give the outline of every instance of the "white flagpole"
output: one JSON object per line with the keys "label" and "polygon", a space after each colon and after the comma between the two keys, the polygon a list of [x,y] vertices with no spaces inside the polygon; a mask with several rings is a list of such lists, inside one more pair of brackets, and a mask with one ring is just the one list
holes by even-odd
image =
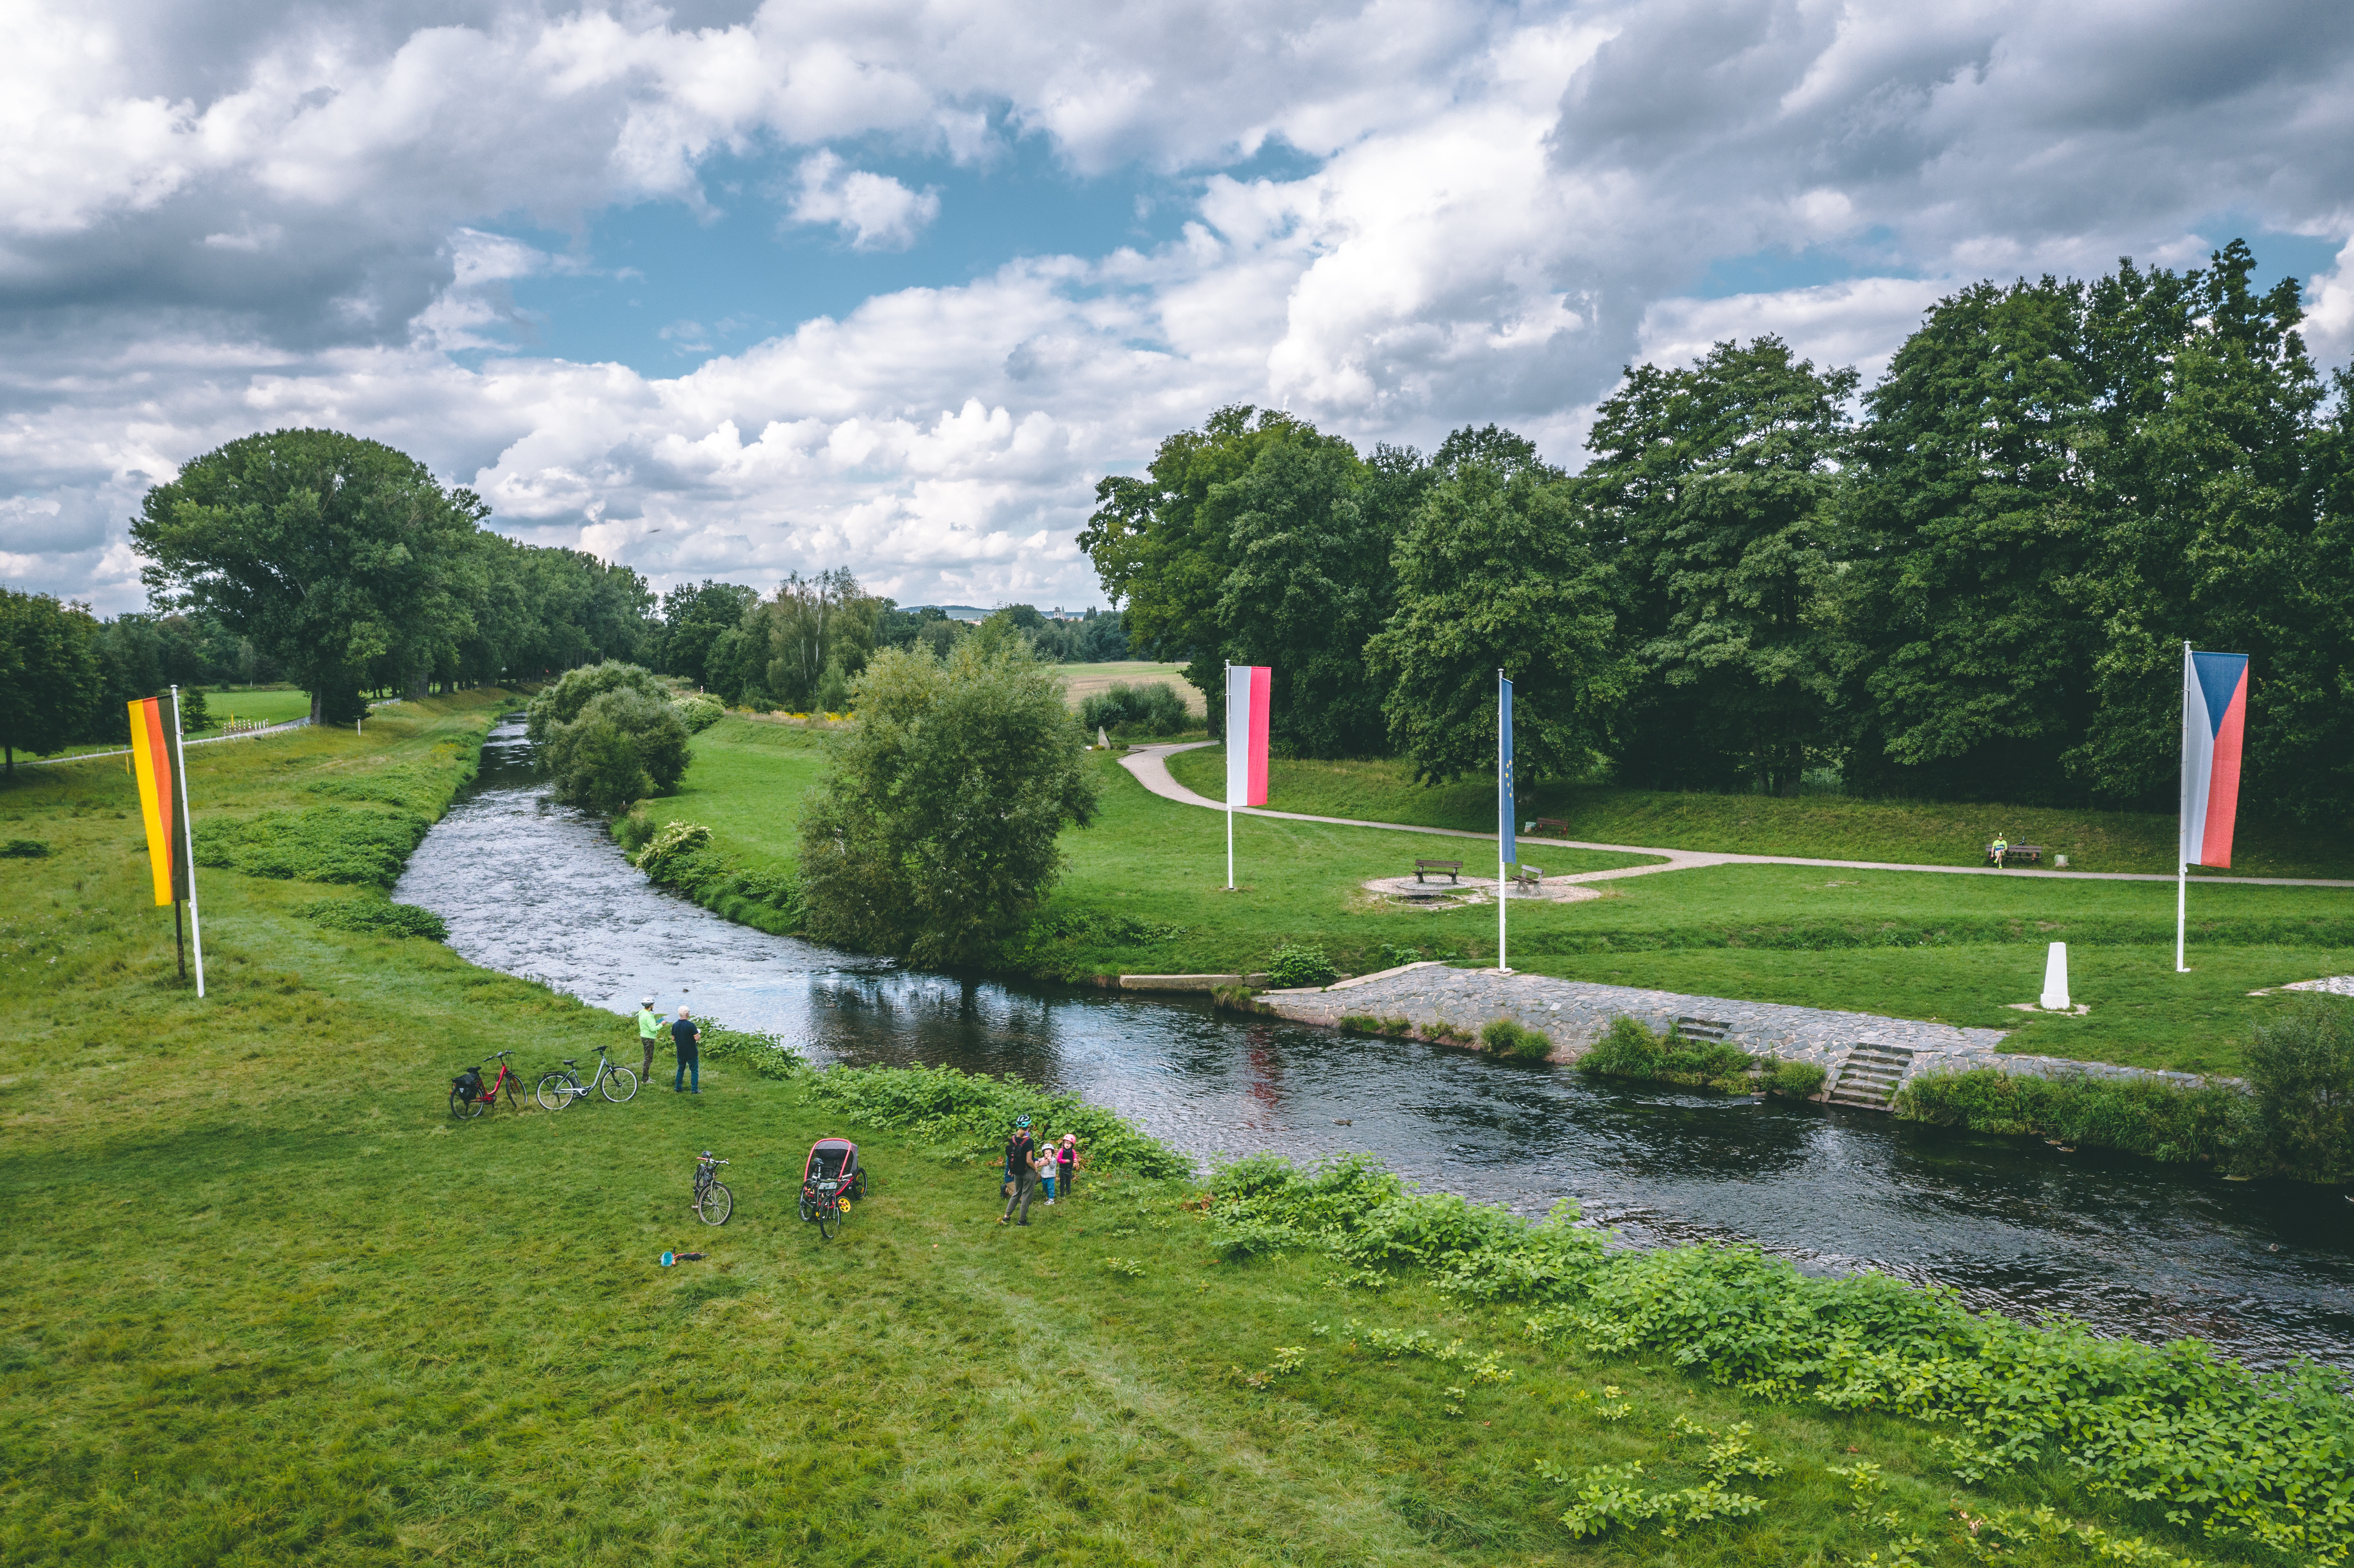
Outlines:
{"label": "white flagpole", "polygon": [[1228,890],[1234,890],[1234,819],[1233,758],[1235,742],[1232,697],[1231,660],[1225,662],[1226,673],[1222,697],[1225,704],[1225,725],[1227,775],[1225,791],[1226,846]]}
{"label": "white flagpole", "polygon": [[177,688],[175,683],[170,689],[174,705],[176,770],[179,776],[185,852],[187,855],[187,876],[192,944],[195,951],[197,998],[205,997],[205,978],[201,942],[201,929],[195,877],[192,823],[189,819],[185,761],[185,741],[181,725]]}
{"label": "white flagpole", "polygon": [[1506,903],[1508,895],[1502,821],[1506,731],[1502,700],[1504,672],[1500,668],[1497,672],[1499,679],[1499,741],[1498,746],[1500,789],[1498,806],[1500,814],[1499,830],[1499,951],[1498,969],[1500,973],[1508,973]]}
{"label": "white flagpole", "polygon": [[[2187,787],[2181,792],[2184,798],[2179,805],[2178,828],[2178,916],[2177,973],[2188,973],[2185,957],[2185,935],[2187,921],[2187,851],[2183,842],[2187,831]],[[2184,717],[2180,743],[2181,765],[2187,769],[2190,721],[2189,695],[2192,676],[2190,642],[2186,639],[2183,645]]]}

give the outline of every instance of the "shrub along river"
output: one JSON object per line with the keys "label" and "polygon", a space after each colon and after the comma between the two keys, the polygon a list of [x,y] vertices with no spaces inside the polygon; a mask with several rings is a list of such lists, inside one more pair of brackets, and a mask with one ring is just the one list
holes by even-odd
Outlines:
{"label": "shrub along river", "polygon": [[597,821],[548,801],[531,777],[520,722],[492,734],[477,783],[423,842],[394,895],[444,916],[451,947],[473,962],[525,977],[625,1014],[647,993],[739,1028],[775,1033],[819,1063],[934,1065],[1021,1075],[1108,1106],[1204,1162],[1269,1149],[1306,1162],[1342,1150],[1368,1150],[1416,1182],[1541,1213],[1564,1197],[1634,1244],[1739,1238],[1826,1273],[1872,1269],[1957,1290],[1968,1303],[2029,1318],[2068,1313],[2101,1331],[2147,1340],[2199,1337],[2257,1365],[2306,1356],[2354,1369],[2354,1206],[2335,1190],[2271,1182],[2233,1183],[2177,1167],[1904,1124],[1882,1115],[1594,1083],[1565,1068],[1498,1063],[1468,1053],[1221,1015],[1200,1004],[1075,989],[984,982],[914,970],[739,927],[644,882]]}

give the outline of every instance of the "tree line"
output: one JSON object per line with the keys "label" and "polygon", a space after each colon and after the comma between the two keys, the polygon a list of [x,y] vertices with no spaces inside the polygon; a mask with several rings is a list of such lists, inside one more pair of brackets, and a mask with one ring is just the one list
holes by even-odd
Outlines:
{"label": "tree line", "polygon": [[1082,544],[1136,639],[1182,652],[1215,718],[1223,662],[1273,667],[1273,740],[1295,755],[1405,755],[1434,779],[1492,767],[1496,669],[1514,676],[1520,772],[1672,789],[1790,790],[1810,773],[1851,791],[2163,809],[2175,797],[2181,641],[2253,655],[2246,768],[2256,808],[2316,819],[2354,804],[2354,376],[2317,374],[2297,333],[2302,296],[2294,278],[2259,292],[2249,248],[2235,241],[2197,270],[2120,267],[2101,279],[1978,283],[1937,302],[1868,390],[1852,369],[1818,369],[1775,336],[1720,344],[1687,367],[1634,366],[1599,408],[1579,473],[1548,464],[1525,438],[1494,427],[1458,429],[1430,454],[1383,444],[1367,454],[1288,414],[1235,406],[1162,441],[1143,475],[1103,480]]}
{"label": "tree line", "polygon": [[[649,643],[652,667],[687,680],[734,705],[799,712],[843,712],[849,707],[851,684],[879,650],[925,648],[942,660],[977,630],[972,624],[950,619],[938,606],[903,609],[890,598],[865,593],[848,567],[836,567],[806,578],[794,573],[766,598],[752,587],[712,581],[681,586],[665,596]],[[1097,662],[1132,657],[1122,615],[1090,609],[1076,620],[1053,620],[1025,603],[995,609],[988,620],[1022,634],[1034,656],[1049,662]]]}

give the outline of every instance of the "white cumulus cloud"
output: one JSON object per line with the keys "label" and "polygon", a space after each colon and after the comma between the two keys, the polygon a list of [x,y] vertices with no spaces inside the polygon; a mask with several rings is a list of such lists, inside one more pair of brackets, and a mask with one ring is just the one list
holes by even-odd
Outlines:
{"label": "white cumulus cloud", "polygon": [[797,222],[835,226],[856,250],[905,249],[938,214],[940,202],[936,191],[914,191],[895,178],[849,167],[840,156],[825,150],[803,159],[796,173],[790,216]]}

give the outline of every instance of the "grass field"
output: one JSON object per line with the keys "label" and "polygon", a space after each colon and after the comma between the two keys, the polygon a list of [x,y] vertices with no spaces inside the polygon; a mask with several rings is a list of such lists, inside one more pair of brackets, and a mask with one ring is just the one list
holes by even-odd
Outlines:
{"label": "grass field", "polygon": [[1075,712],[1087,696],[1104,691],[1116,683],[1135,686],[1161,683],[1176,692],[1194,716],[1206,715],[1206,704],[1203,694],[1182,677],[1184,665],[1138,661],[1095,663],[1074,663],[1055,666],[1056,673],[1066,681],[1066,702]]}
{"label": "grass field", "polygon": [[[1178,1188],[1112,1180],[1020,1231],[997,1228],[990,1171],[816,1113],[801,1089],[708,1062],[704,1094],[450,1120],[448,1075],[498,1044],[514,1047],[525,1072],[631,1035],[626,1022],[466,963],[435,944],[325,931],[296,911],[337,889],[217,871],[204,884],[211,996],[173,983],[169,914],[149,904],[133,796],[117,771],[94,764],[43,771],[0,792],[5,833],[49,844],[48,858],[0,862],[10,896],[0,915],[0,1211],[10,1309],[0,1334],[0,1556],[10,1564],[1753,1564],[1863,1563],[1913,1533],[1935,1562],[1969,1560],[1957,1508],[2041,1504],[2158,1537],[2209,1562],[2285,1561],[2170,1532],[2161,1520],[2039,1471],[1984,1488],[1956,1486],[1914,1421],[1750,1400],[1655,1361],[1523,1337],[1524,1306],[1483,1305],[1409,1281],[1381,1292],[1338,1288],[1318,1255],[1220,1265]],[[488,697],[416,704],[352,734],[313,731],[191,756],[190,795],[212,817],[306,810],[397,780],[405,800],[456,788],[493,706]],[[1666,1486],[1694,1479],[1673,1423],[1744,1423],[1782,1474],[1740,1484],[1767,1499],[1755,1518],[1579,1542],[1559,1523],[1564,1468],[1638,1462]],[[831,1245],[796,1221],[780,1181],[815,1135],[857,1134],[879,1184]],[[686,1212],[692,1157],[704,1147],[730,1158],[737,1218],[711,1231]],[[1417,1330],[1464,1347],[1455,1361],[1373,1351],[1371,1335]],[[1880,1465],[1888,1486],[1870,1520],[1831,1466]],[[2092,1560],[2066,1539],[2007,1554],[2024,1568]],[[711,1255],[664,1271],[664,1248]]]}
{"label": "grass field", "polygon": [[[1983,847],[1999,830],[2013,842],[2039,844],[2050,854],[2066,853],[2075,870],[2173,873],[2177,825],[2173,815],[1859,800],[1827,796],[1776,797],[1658,792],[1601,788],[1542,789],[1522,816],[1565,819],[1571,840],[1638,846],[1951,865],[1983,864]],[[1268,807],[1311,814],[1494,832],[1495,786],[1492,775],[1435,787],[1415,784],[1410,763],[1394,759],[1347,761],[1275,759],[1270,763]],[[2249,817],[2239,822],[2231,873],[2200,874],[2354,878],[2354,831],[2344,824],[2313,827]],[[1180,783],[1215,799],[1222,793],[1223,747],[1178,754],[1169,765]]]}

